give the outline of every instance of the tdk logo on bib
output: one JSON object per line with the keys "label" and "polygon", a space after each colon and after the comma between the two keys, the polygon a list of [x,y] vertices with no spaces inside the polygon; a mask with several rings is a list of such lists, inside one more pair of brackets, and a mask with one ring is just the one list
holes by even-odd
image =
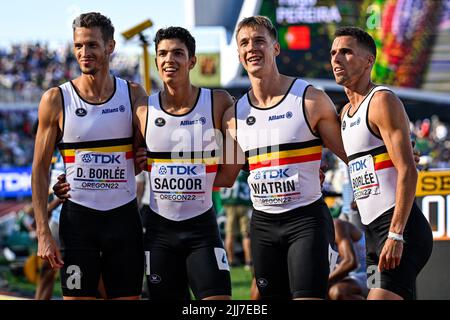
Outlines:
{"label": "tdk logo on bib", "polygon": [[164,175],[168,174],[173,175],[197,175],[196,171],[194,170],[198,167],[196,166],[188,166],[176,165],[178,166],[173,165],[170,165],[166,166],[162,166],[160,167],[158,172],[160,175]]}
{"label": "tdk logo on bib", "polygon": [[267,179],[276,179],[286,177],[288,178],[290,176],[287,174],[288,168],[285,169],[271,169],[259,171],[255,174],[254,179],[257,180],[262,179],[260,178]]}
{"label": "tdk logo on bib", "polygon": [[363,169],[367,169],[366,160],[368,159],[364,159],[350,164],[349,168],[350,172],[350,173],[358,171]]}
{"label": "tdk logo on bib", "polygon": [[82,156],[82,161],[85,163],[90,163],[92,159],[92,158],[90,154],[86,154]]}
{"label": "tdk logo on bib", "polygon": [[167,174],[167,168],[165,166],[161,166],[158,172],[159,172],[160,175],[164,175]]}
{"label": "tdk logo on bib", "polygon": [[120,164],[120,155],[115,155],[95,154],[84,154],[81,158],[84,163],[90,163],[111,164]]}

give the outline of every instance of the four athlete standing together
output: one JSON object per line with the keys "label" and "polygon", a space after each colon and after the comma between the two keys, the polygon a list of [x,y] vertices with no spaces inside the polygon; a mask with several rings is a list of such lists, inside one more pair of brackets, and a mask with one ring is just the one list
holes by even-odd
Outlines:
{"label": "four athlete standing together", "polygon": [[[94,299],[101,278],[108,298],[139,299],[144,272],[147,278],[150,299],[189,299],[189,287],[197,299],[231,299],[230,270],[212,206],[212,186],[232,186],[241,168],[247,163],[253,211],[250,232],[253,261],[257,285],[262,299],[326,299],[328,287],[330,245],[334,243],[333,221],[322,196],[319,176],[322,146],[328,148],[349,165],[355,195],[363,221],[367,226],[367,266],[378,265],[381,280],[370,290],[369,299],[414,299],[414,280],[430,256],[432,244],[431,231],[423,215],[413,203],[417,176],[407,128],[407,118],[403,106],[393,93],[370,82],[370,73],[376,54],[372,49],[370,35],[357,28],[338,29],[331,53],[332,64],[337,83],[343,85],[350,102],[344,109],[341,122],[329,97],[305,81],[280,74],[275,61],[280,51],[276,31],[269,19],[261,16],[246,18],[239,23],[236,38],[240,61],[249,75],[251,89],[236,102],[226,91],[198,88],[190,83],[189,74],[195,65],[195,40],[185,28],[173,27],[158,30],[155,38],[156,64],[164,89],[148,97],[140,86],[111,76],[108,60],[114,49],[113,27],[109,19],[98,13],[83,14],[74,21],[74,51],[82,72],[81,76],[44,94],[39,109],[39,128],[37,133],[32,182],[39,244],[38,255],[49,260],[53,267],[61,269],[64,299]],[[50,158],[56,146],[64,157],[67,181],[55,185],[56,194],[65,199],[60,220],[61,249],[57,246],[49,231],[46,207]],[[144,234],[136,203],[135,177],[141,166],[148,170],[150,185],[150,210],[146,212]],[[350,125],[356,116],[359,126]]]}

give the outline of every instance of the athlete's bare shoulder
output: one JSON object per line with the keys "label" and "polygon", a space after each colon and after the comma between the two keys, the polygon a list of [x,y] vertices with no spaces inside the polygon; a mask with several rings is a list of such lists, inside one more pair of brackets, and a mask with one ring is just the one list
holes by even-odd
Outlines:
{"label": "athlete's bare shoulder", "polygon": [[403,104],[399,98],[393,92],[386,90],[382,90],[374,93],[374,94],[370,102],[369,115],[368,115],[370,123],[372,123],[378,126],[382,125],[384,123],[393,123],[401,121],[408,119],[407,118],[406,112]]}
{"label": "athlete's bare shoulder", "polygon": [[148,96],[144,96],[140,95],[142,96],[137,97],[135,102],[134,104],[134,108],[135,112],[138,117],[138,118],[145,117],[147,113],[148,105]]}
{"label": "athlete's bare shoulder", "polygon": [[46,118],[51,119],[58,118],[62,114],[63,104],[63,99],[61,91],[58,87],[54,87],[47,90],[42,96],[39,106],[39,110],[40,114]]}
{"label": "athlete's bare shoulder", "polygon": [[307,120],[310,125],[312,130],[315,132],[319,131],[318,125],[322,122],[326,122],[331,121],[338,122],[336,110],[333,103],[327,94],[323,90],[310,86],[306,89],[305,96],[305,103],[304,107],[306,115]]}
{"label": "athlete's bare shoulder", "polygon": [[133,105],[134,107],[135,105],[135,103],[139,101],[142,97],[147,97],[147,94],[144,89],[141,85],[130,81],[129,83],[130,85],[131,97]]}
{"label": "athlete's bare shoulder", "polygon": [[381,90],[374,93],[370,103],[371,106],[370,109],[383,114],[394,108],[397,109],[404,109],[403,103],[401,101],[394,92],[387,90]]}
{"label": "athlete's bare shoulder", "polygon": [[234,100],[234,98],[225,90],[217,89],[213,91],[213,96],[214,106],[215,110],[222,113],[233,104]]}
{"label": "athlete's bare shoulder", "polygon": [[[234,100],[233,98],[227,91],[218,89],[213,91],[213,101],[214,105],[213,106],[215,122],[217,125],[221,125],[224,114],[224,113],[229,107],[233,105]],[[221,128],[216,128],[219,129]]]}
{"label": "athlete's bare shoulder", "polygon": [[228,125],[225,127],[228,129],[236,129],[235,124],[236,116],[235,107],[235,103],[234,103],[226,109],[223,116],[223,123]]}

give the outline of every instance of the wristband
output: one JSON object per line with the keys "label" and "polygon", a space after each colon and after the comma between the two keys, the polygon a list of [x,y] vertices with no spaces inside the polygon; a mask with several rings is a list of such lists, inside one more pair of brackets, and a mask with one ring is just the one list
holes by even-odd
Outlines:
{"label": "wristband", "polygon": [[404,243],[405,241],[402,234],[398,234],[393,232],[389,232],[388,237],[388,239],[391,239],[395,241],[399,241]]}

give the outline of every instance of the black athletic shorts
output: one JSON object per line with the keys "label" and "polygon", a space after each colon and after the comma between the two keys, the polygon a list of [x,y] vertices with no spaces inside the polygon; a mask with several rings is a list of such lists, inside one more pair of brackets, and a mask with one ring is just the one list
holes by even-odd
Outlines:
{"label": "black athletic shorts", "polygon": [[381,288],[392,292],[408,300],[415,299],[415,285],[417,276],[427,262],[432,252],[433,242],[433,238],[431,228],[428,222],[418,206],[414,203],[403,234],[405,242],[403,248],[402,257],[399,266],[392,270],[384,270],[378,274],[378,268],[379,258],[385,242],[387,238],[394,210],[393,208],[384,213],[370,224],[366,226],[365,237],[366,235],[366,258],[368,282],[369,288]]}
{"label": "black athletic shorts", "polygon": [[231,282],[229,268],[222,240],[221,240],[214,210],[210,209],[206,212],[193,218],[182,221],[173,221],[165,218],[156,213],[150,211],[145,219],[147,224],[145,227],[144,246],[146,257],[146,273],[149,290],[149,300],[187,300],[187,289],[189,285],[197,300],[218,295],[231,295]]}
{"label": "black athletic shorts", "polygon": [[60,233],[61,249],[64,266],[61,270],[61,285],[64,296],[75,297],[96,297],[100,276],[103,280],[107,298],[137,296],[141,294],[144,268],[143,234],[141,221],[136,200],[115,209],[106,211],[94,210],[67,200],[63,205],[60,220]]}
{"label": "black athletic shorts", "polygon": [[334,243],[334,225],[328,208],[322,198],[312,204],[279,214],[273,214],[254,210],[252,215],[250,232],[251,244],[256,281],[262,299],[326,298],[329,269],[328,253],[330,244]]}

